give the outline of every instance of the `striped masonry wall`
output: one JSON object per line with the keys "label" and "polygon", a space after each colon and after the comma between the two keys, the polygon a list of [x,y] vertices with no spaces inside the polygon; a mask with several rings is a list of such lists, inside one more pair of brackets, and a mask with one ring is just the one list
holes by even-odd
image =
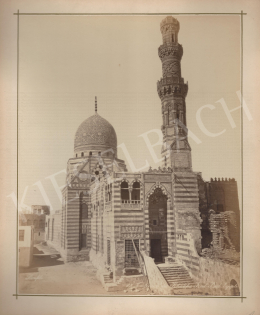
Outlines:
{"label": "striped masonry wall", "polygon": [[174,233],[175,229],[175,223],[174,212],[171,199],[169,198],[168,197],[167,204],[167,234],[168,252],[168,256],[173,256],[174,254],[175,237]]}
{"label": "striped masonry wall", "polygon": [[196,250],[194,245],[194,241],[190,233],[188,233],[181,231],[177,231],[176,234],[177,255],[177,258],[185,263],[188,268],[194,271],[199,271],[200,267],[199,261],[199,257]]}
{"label": "striped masonry wall", "polygon": [[67,202],[67,198],[66,191],[67,193],[67,188],[65,188],[62,193],[62,198],[63,198],[62,202],[62,206],[61,223],[61,248],[64,249],[65,247],[65,220],[67,208],[66,209]]}
{"label": "striped masonry wall", "polygon": [[80,229],[79,225],[80,213],[79,211],[80,207],[80,202],[79,191],[75,190],[68,189],[67,194],[68,198],[67,205],[67,210],[65,222],[66,227],[65,230],[67,232],[66,239],[66,244],[65,246],[67,250],[72,250],[76,251],[79,250],[79,233]]}
{"label": "striped masonry wall", "polygon": [[198,190],[197,175],[192,173],[176,173],[176,175],[174,183],[174,206],[177,210],[181,210],[194,209],[198,210],[199,208],[199,195]]}
{"label": "striped masonry wall", "polygon": [[[199,193],[198,188],[197,175],[191,172],[184,173],[176,173],[174,183],[173,189],[174,197],[174,204],[175,212],[177,217],[176,226],[176,243],[177,257],[186,263],[187,267],[194,270],[199,270],[199,258],[196,250],[194,244],[194,240],[191,233],[187,233],[185,230],[185,226],[180,228],[178,221],[178,211],[188,210],[194,213],[199,216]],[[198,230],[199,226],[194,226],[195,230]]]}
{"label": "striped masonry wall", "polygon": [[144,242],[145,240],[145,246],[144,251],[145,249],[147,253],[150,257],[150,242],[149,225],[149,215],[148,202],[146,202],[144,206],[144,225],[145,233],[145,237]]}
{"label": "striped masonry wall", "polygon": [[[143,202],[143,186],[140,181],[140,210],[126,209],[121,207],[121,180],[114,182],[113,187],[113,201],[114,223],[114,230],[117,249],[117,260],[122,268],[124,268],[123,263],[124,265],[125,253],[125,240],[121,240],[120,230],[121,226],[127,225],[132,226],[144,226]],[[133,174],[129,174],[125,179],[129,182],[130,189],[135,181]],[[140,238],[139,241],[140,250],[144,250],[144,238]]]}

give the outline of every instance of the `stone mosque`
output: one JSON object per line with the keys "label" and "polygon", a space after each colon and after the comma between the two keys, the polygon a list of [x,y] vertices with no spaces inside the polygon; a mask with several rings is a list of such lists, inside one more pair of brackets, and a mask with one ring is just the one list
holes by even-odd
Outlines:
{"label": "stone mosque", "polygon": [[[183,285],[191,290],[197,284],[213,283],[219,284],[219,288],[202,289],[201,294],[222,295],[239,295],[240,279],[239,255],[240,247],[240,214],[236,179],[212,179],[208,182],[204,181],[201,173],[193,171],[191,149],[187,138],[188,128],[186,118],[187,107],[185,99],[188,92],[188,85],[181,76],[181,63],[183,48],[178,42],[178,34],[180,27],[178,20],[170,15],[161,21],[162,44],[157,51],[162,64],[162,77],[157,83],[157,89],[161,104],[163,143],[162,150],[163,164],[157,169],[150,168],[146,171],[134,173],[128,172],[124,161],[117,157],[117,135],[112,125],[97,113],[97,98],[95,102],[95,113],[80,124],[76,133],[74,143],[74,156],[68,160],[66,184],[62,192],[63,198],[62,209],[47,217],[46,230],[46,240],[49,245],[55,247],[60,253],[65,262],[90,260],[98,269],[101,282],[108,288],[115,290],[127,275],[136,275],[144,273],[149,279],[150,287],[158,294],[178,294]],[[111,280],[106,286],[107,274]]]}

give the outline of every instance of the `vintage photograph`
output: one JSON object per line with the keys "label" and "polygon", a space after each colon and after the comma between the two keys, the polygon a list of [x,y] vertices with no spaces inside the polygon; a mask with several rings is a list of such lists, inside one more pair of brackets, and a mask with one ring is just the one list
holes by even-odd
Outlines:
{"label": "vintage photograph", "polygon": [[[170,296],[241,296],[241,271],[242,151],[241,43],[241,15],[73,15],[25,15],[19,17],[18,197],[19,202],[18,251],[18,295],[66,295],[107,296],[111,295]],[[252,119],[252,114],[244,102],[243,114],[246,119]]]}

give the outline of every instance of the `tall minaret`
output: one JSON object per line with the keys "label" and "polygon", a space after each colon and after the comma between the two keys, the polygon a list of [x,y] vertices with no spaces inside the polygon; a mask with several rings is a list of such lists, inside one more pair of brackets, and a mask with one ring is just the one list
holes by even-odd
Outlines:
{"label": "tall minaret", "polygon": [[163,123],[162,128],[164,143],[162,150],[162,155],[164,158],[164,166],[170,166],[176,171],[191,171],[191,150],[187,138],[186,115],[186,105],[185,100],[188,89],[188,85],[184,83],[184,80],[181,76],[181,64],[180,64],[183,53],[183,48],[178,42],[178,33],[180,28],[178,20],[168,15],[161,23],[160,27],[163,39],[163,43],[158,50],[159,56],[162,62],[162,68],[163,76],[160,81],[157,82],[157,89],[162,105],[162,113]]}
{"label": "tall minaret", "polygon": [[185,100],[188,89],[188,85],[184,83],[184,79],[181,76],[181,66],[180,64],[183,53],[182,47],[178,42],[179,22],[174,18],[168,15],[161,23],[161,31],[163,40],[163,44],[159,47],[159,56],[162,62],[162,67],[163,77],[157,84],[157,89],[161,100],[163,123],[162,128],[164,144],[162,148],[162,155],[164,158],[163,165],[173,169],[173,182],[172,191],[176,233],[181,232],[187,232],[192,238],[198,253],[201,249],[201,221],[199,209],[199,202],[197,174],[192,171],[191,156],[191,149],[188,142],[187,136],[186,105]]}

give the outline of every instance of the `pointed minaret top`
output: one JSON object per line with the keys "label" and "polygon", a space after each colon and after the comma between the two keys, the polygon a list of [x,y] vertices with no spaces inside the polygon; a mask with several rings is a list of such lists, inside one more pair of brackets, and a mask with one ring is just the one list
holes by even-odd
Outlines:
{"label": "pointed minaret top", "polygon": [[97,97],[95,95],[95,114],[97,114]]}

